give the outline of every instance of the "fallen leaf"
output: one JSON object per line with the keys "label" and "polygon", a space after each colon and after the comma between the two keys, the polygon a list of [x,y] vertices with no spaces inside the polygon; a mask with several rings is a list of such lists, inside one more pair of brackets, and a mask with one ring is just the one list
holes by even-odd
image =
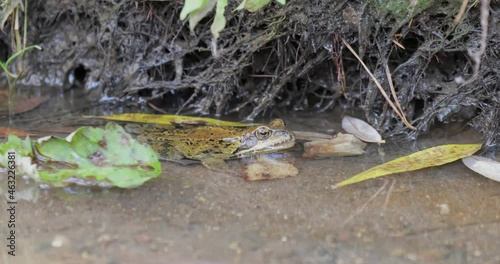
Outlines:
{"label": "fallen leaf", "polygon": [[4,137],[8,137],[9,135],[13,135],[21,137],[29,136],[30,135],[34,135],[34,134],[24,131],[0,126],[0,138]]}
{"label": "fallen leaf", "polygon": [[366,142],[377,143],[385,143],[380,134],[371,126],[363,120],[348,116],[344,116],[342,120],[342,128],[347,132],[354,135],[360,139]]}
{"label": "fallen leaf", "polygon": [[34,109],[40,105],[48,100],[50,98],[47,96],[37,96],[39,97],[34,97],[18,102],[14,103],[12,114],[18,114],[30,111]]}
{"label": "fallen leaf", "polygon": [[346,134],[338,133],[336,137],[332,139],[326,140],[317,140],[309,142],[304,143],[304,149],[303,158],[319,158],[341,156],[346,156],[361,155],[365,153],[364,150],[367,144],[363,142],[356,137],[350,134]]}
{"label": "fallen leaf", "polygon": [[215,119],[214,118],[196,117],[177,115],[164,115],[148,114],[128,113],[120,114],[104,116],[81,116],[84,118],[97,118],[109,120],[122,121],[145,123],[164,124],[170,125],[173,124],[177,124],[181,125],[183,124],[194,125],[209,125],[224,126],[241,127],[254,126],[259,124],[251,123],[245,123],[226,121]]}
{"label": "fallen leaf", "polygon": [[462,161],[468,168],[490,179],[500,182],[500,162],[487,158],[479,156],[474,155],[469,157],[463,158]]}
{"label": "fallen leaf", "polygon": [[57,186],[65,186],[71,183],[83,185],[107,186],[114,186],[122,188],[136,187],[161,174],[161,166],[157,155],[151,147],[140,143],[135,140],[118,125],[114,123],[108,123],[105,128],[81,127],[66,138],[62,138],[51,136],[43,138],[33,142],[27,137],[24,141],[11,135],[6,143],[0,144],[0,166],[6,167],[12,156],[7,153],[14,152],[18,173],[25,175],[37,181]]}
{"label": "fallen leaf", "polygon": [[374,167],[352,177],[333,186],[333,189],[344,186],[374,178],[396,173],[416,170],[440,165],[452,162],[459,159],[470,156],[476,152],[481,148],[482,144],[450,144],[430,148],[402,157],[393,160],[383,164]]}

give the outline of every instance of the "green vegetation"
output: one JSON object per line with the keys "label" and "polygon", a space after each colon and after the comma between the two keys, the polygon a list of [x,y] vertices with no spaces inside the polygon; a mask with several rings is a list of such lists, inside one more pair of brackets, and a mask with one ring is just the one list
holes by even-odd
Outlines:
{"label": "green vegetation", "polygon": [[402,1],[398,0],[379,0],[375,2],[375,4],[379,10],[385,13],[389,13],[397,19],[402,19],[407,17],[412,18],[433,5],[435,1],[433,0],[406,0]]}
{"label": "green vegetation", "polygon": [[[180,15],[181,20],[185,20],[188,15],[189,17],[189,27],[193,31],[197,24],[212,11],[214,7],[216,7],[216,11],[214,19],[211,26],[211,32],[216,40],[219,36],[220,32],[225,28],[226,20],[224,15],[225,9],[228,4],[228,0],[185,0],[183,8]],[[269,4],[270,0],[243,0],[236,10],[246,9],[251,12],[255,12],[266,5]],[[282,5],[286,4],[286,0],[275,0]]]}
{"label": "green vegetation", "polygon": [[161,165],[155,152],[150,146],[141,144],[135,140],[118,125],[114,123],[108,123],[105,128],[81,127],[66,138],[51,137],[33,142],[28,138],[22,140],[15,136],[9,136],[8,141],[0,145],[0,166],[7,167],[9,152],[15,152],[16,156],[18,173],[25,175],[37,181],[57,186],[62,186],[72,183],[84,185],[114,186],[122,188],[128,188],[140,186],[145,182],[161,174]]}
{"label": "green vegetation", "polygon": [[[27,12],[28,4],[28,0],[24,0],[24,6],[22,0],[0,0],[1,2],[2,11],[0,14],[0,30],[3,31],[7,21],[10,21],[11,37],[11,46],[14,53],[4,62],[0,61],[0,68],[5,72],[8,83],[9,89],[8,105],[10,117],[12,110],[11,96],[17,80],[21,75],[23,71],[22,57],[25,52],[34,48],[41,50],[39,46],[35,45],[27,46],[27,33],[28,17]],[[16,69],[16,72],[12,72],[8,69],[10,64],[15,58],[19,58]],[[20,31],[20,19],[22,11],[24,14],[24,22],[23,24],[22,37]]]}

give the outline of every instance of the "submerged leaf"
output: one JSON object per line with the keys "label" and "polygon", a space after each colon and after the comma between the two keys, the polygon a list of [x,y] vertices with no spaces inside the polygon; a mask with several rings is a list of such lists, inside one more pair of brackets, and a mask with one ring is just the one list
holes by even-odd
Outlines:
{"label": "submerged leaf", "polygon": [[124,114],[120,114],[104,116],[82,116],[85,118],[99,118],[108,120],[123,121],[134,122],[147,123],[158,124],[173,125],[171,124],[180,125],[184,124],[189,125],[212,125],[221,126],[242,127],[253,126],[257,124],[225,121],[212,118],[196,117],[177,115],[163,115],[147,114],[127,113]]}
{"label": "submerged leaf", "polygon": [[336,188],[371,179],[395,173],[410,171],[416,170],[429,167],[442,165],[471,155],[476,152],[481,148],[482,144],[452,144],[448,145],[445,145],[429,148],[388,162],[377,166],[365,171],[350,178],[335,185],[333,188]]}
{"label": "submerged leaf", "polygon": [[334,136],[329,134],[325,134],[321,133],[304,131],[293,131],[297,140],[310,141],[321,140],[330,139],[334,138]]}
{"label": "submerged leaf", "polygon": [[384,143],[380,134],[376,130],[363,120],[348,116],[344,116],[342,120],[342,128],[347,132],[353,135],[366,142],[379,143]]}
{"label": "submerged leaf", "polygon": [[17,114],[26,112],[30,111],[34,109],[48,100],[50,98],[47,96],[36,96],[38,97],[33,97],[16,103],[13,108],[12,114]]}
{"label": "submerged leaf", "polygon": [[14,136],[24,137],[26,136],[33,135],[25,131],[13,129],[12,128],[2,127],[0,125],[0,137],[6,137],[10,135],[16,135]]}
{"label": "submerged leaf", "polygon": [[468,168],[490,179],[500,182],[500,162],[494,160],[479,156],[474,155],[469,157],[463,158],[462,161]]}

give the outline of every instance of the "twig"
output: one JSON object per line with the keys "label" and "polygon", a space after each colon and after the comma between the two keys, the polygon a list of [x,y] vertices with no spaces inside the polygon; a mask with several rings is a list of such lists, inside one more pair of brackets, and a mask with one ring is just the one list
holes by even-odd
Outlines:
{"label": "twig", "polygon": [[398,180],[394,179],[393,180],[390,187],[389,187],[383,207],[383,211],[385,211],[387,207],[392,193],[396,182]]}
{"label": "twig", "polygon": [[463,17],[463,16],[465,13],[466,8],[469,2],[469,0],[463,0],[459,11],[457,15],[454,20],[454,24],[457,25],[459,24]]}
{"label": "twig", "polygon": [[469,84],[475,80],[479,74],[479,71],[481,62],[481,58],[484,54],[486,49],[488,33],[489,6],[490,0],[481,0],[481,14],[480,19],[482,31],[481,35],[479,51],[475,52],[470,48],[468,48],[468,53],[471,58],[474,62],[473,75],[469,80],[465,81],[462,85]]}
{"label": "twig", "polygon": [[385,188],[389,181],[386,179],[384,179],[384,184],[379,188],[375,194],[370,197],[368,201],[359,208],[355,213],[350,216],[343,222],[343,226],[344,226],[351,220],[356,216],[360,214],[369,203]]}
{"label": "twig", "polygon": [[343,42],[346,46],[361,64],[368,74],[372,79],[383,96],[386,100],[387,102],[395,112],[398,115],[408,128],[413,129],[411,130],[416,130],[416,128],[411,125],[397,108],[389,98],[389,97],[376,78],[366,65],[360,58],[350,45],[342,38]]}
{"label": "twig", "polygon": [[410,128],[414,130],[415,130],[415,127],[414,127],[410,124],[406,118],[407,117],[403,114],[404,112],[401,106],[396,93],[395,88],[393,84],[392,77],[389,68],[387,64],[383,65],[385,66],[386,75],[388,79],[388,81],[392,96],[393,96],[397,107],[401,113],[402,115],[402,120],[405,125]]}

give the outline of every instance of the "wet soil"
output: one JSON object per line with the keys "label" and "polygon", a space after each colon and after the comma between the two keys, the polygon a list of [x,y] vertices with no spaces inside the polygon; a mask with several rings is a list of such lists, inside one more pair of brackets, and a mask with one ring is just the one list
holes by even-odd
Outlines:
{"label": "wet soil", "polygon": [[[16,257],[10,257],[4,247],[0,252],[1,263],[319,263],[498,263],[500,259],[497,250],[500,246],[500,192],[497,183],[468,170],[461,162],[387,177],[333,190],[332,185],[364,170],[410,152],[445,143],[474,143],[481,140],[480,134],[459,124],[436,129],[419,142],[369,146],[367,154],[363,156],[312,160],[300,159],[300,150],[293,151],[295,162],[300,171],[299,176],[274,181],[246,182],[239,176],[208,170],[200,165],[183,166],[173,163],[164,162],[162,175],[135,189],[93,189],[74,187],[41,189],[33,184],[18,184],[30,201],[20,200],[16,206]],[[291,129],[323,132],[329,129],[339,129],[340,114],[333,112],[320,115],[285,116]],[[21,126],[27,119],[29,124],[57,123],[49,118],[34,118],[55,104],[45,105],[29,119],[27,113],[13,121]],[[2,212],[0,220],[0,234],[6,235],[8,217]],[[73,120],[68,120],[69,113],[57,121],[64,124],[90,122],[76,119],[75,110]],[[230,161],[229,165],[237,172],[241,172],[244,161]],[[97,106],[89,108],[81,104],[79,110],[81,114],[96,111]],[[0,188],[6,189],[5,172],[0,172]],[[6,212],[6,201],[2,199],[0,211]]]}

